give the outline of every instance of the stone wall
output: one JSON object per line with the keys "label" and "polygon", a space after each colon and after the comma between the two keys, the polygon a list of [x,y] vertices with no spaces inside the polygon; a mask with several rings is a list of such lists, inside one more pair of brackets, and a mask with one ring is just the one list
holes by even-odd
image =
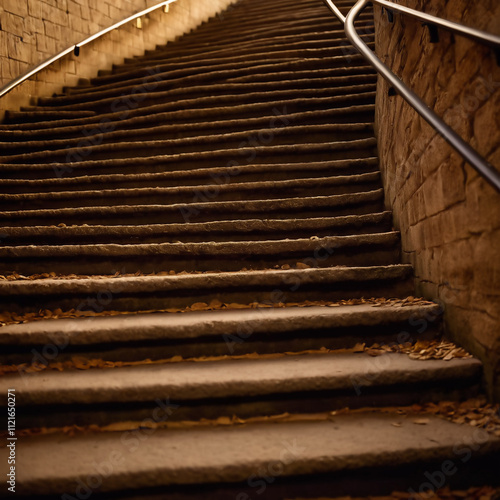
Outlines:
{"label": "stone wall", "polygon": [[[414,265],[418,293],[443,303],[445,307],[445,322],[448,335],[484,360],[491,393],[500,400],[500,195],[467,164],[454,151],[400,96],[389,96],[387,83],[380,78],[376,115],[380,156],[386,194],[386,205],[394,210],[395,224],[401,231],[405,261]],[[492,50],[472,41],[439,30],[439,43],[430,43],[430,33],[418,21],[396,14],[392,24],[379,7],[376,11],[376,41],[378,56],[482,155],[500,169],[500,70]],[[449,3],[438,0],[402,0],[398,3],[493,33],[500,34],[500,2],[496,0],[455,0]]]}
{"label": "stone wall", "polygon": [[[161,0],[2,0],[0,7],[0,86],[5,85],[31,67],[51,57],[60,51],[125,18],[159,2]],[[234,0],[179,0],[169,6],[169,12],[165,14],[161,8],[142,19],[142,28],[137,27],[137,23],[130,23],[81,49],[81,56],[70,55],[37,75],[0,100],[0,113],[7,109],[17,109],[22,105],[29,105],[31,97],[60,91],[64,85],[75,85],[80,77],[94,77],[100,69],[109,69],[113,63],[121,63],[124,58],[143,53],[147,49],[154,49],[157,44],[163,44],[191,30],[229,5]]]}

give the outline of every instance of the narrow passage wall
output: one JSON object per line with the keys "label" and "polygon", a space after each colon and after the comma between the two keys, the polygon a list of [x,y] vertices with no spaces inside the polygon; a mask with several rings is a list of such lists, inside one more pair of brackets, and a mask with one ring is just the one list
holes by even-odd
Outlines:
{"label": "narrow passage wall", "polygon": [[[386,194],[386,204],[394,210],[395,224],[401,230],[405,261],[414,265],[418,293],[442,302],[446,308],[445,319],[448,334],[481,358],[485,364],[490,387],[500,400],[500,195],[467,164],[454,151],[400,96],[388,96],[388,85],[380,78],[376,114],[380,156]],[[416,20],[395,14],[393,24],[378,7],[376,11],[376,41],[378,56],[460,134],[496,167],[500,169],[500,68],[492,50],[473,41],[439,30],[439,43],[430,43],[429,31]],[[496,0],[400,0],[400,4],[500,35],[500,3]]]}

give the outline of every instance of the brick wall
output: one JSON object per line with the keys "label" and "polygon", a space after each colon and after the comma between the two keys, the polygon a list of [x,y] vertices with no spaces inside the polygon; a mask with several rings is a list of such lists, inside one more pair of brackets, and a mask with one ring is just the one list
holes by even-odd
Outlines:
{"label": "brick wall", "polygon": [[[386,204],[394,210],[395,224],[401,231],[405,261],[414,265],[418,293],[444,303],[446,328],[449,335],[482,359],[485,364],[490,390],[500,400],[500,194],[489,185],[445,143],[443,139],[398,96],[389,96],[387,84],[380,78],[376,115],[380,156],[386,193]],[[376,41],[378,56],[461,135],[495,166],[500,169],[500,69],[491,50],[467,39],[441,31],[439,43],[431,44],[428,31],[420,22],[396,14],[392,25],[378,8],[376,14]],[[403,0],[398,3],[500,35],[500,3],[496,0],[455,0],[449,3],[438,0]]]}
{"label": "brick wall", "polygon": [[[127,17],[159,2],[161,0],[2,0],[0,7],[0,86],[5,85],[31,67],[53,56],[58,52]],[[109,69],[113,63],[121,63],[124,58],[143,53],[147,49],[151,49],[189,31],[230,4],[234,0],[177,0],[165,14],[161,9],[148,15],[146,19],[142,19],[142,29],[131,23],[82,48],[80,58],[71,55],[40,73],[0,100],[0,113],[7,109],[17,109],[22,105],[28,105],[32,96],[45,95],[60,91],[64,85],[75,85],[80,77],[91,77],[96,75],[99,69]]]}

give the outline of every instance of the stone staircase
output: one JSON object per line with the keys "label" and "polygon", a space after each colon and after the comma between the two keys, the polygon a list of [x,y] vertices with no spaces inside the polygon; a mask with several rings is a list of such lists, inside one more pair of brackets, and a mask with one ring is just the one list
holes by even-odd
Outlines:
{"label": "stone staircase", "polygon": [[[419,351],[441,337],[441,306],[413,297],[412,267],[401,263],[399,233],[392,228],[392,214],[384,208],[373,121],[377,74],[349,48],[341,27],[317,0],[282,1],[240,0],[226,11],[175,42],[130,60],[60,95],[40,99],[36,106],[9,113],[0,128],[0,275],[2,367],[0,393],[16,388],[17,490],[19,498],[271,499],[385,493],[398,489],[411,494],[448,484],[460,487],[496,483],[500,438],[474,426],[452,422],[455,408],[472,408],[482,393],[482,364],[471,356],[419,360]],[[373,26],[369,12],[360,17],[366,33]],[[0,462],[7,465],[8,448],[0,449]],[[340,1],[344,10],[353,2]]]}

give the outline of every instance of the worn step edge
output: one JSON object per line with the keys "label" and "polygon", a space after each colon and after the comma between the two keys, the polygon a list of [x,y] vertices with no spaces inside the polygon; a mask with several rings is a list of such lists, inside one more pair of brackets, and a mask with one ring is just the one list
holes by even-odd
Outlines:
{"label": "worn step edge", "polygon": [[360,267],[315,268],[296,270],[277,270],[226,272],[218,272],[199,274],[190,274],[170,276],[141,276],[133,277],[73,279],[58,280],[54,279],[48,279],[28,281],[0,281],[0,297],[97,293],[107,290],[111,293],[148,293],[160,290],[191,290],[217,288],[281,285],[285,281],[291,282],[297,278],[302,285],[314,283],[337,283],[347,281],[363,282],[373,280],[405,279],[410,276],[413,270],[411,265],[403,264],[396,265]]}
{"label": "worn step edge", "polygon": [[94,238],[101,237],[108,237],[114,241],[120,238],[143,238],[158,236],[165,238],[180,238],[191,235],[205,235],[210,237],[239,234],[243,235],[256,234],[264,235],[268,238],[287,231],[298,231],[302,230],[310,232],[326,230],[332,233],[352,227],[353,231],[361,229],[365,226],[380,226],[380,230],[387,230],[392,221],[392,213],[388,211],[372,214],[302,219],[256,219],[221,221],[200,223],[180,224],[124,225],[111,226],[95,225],[62,227],[38,226],[12,227],[5,227],[0,230],[0,237],[3,243],[10,246],[14,246],[13,241],[17,238],[26,238],[35,239],[39,242],[45,238],[53,238],[59,242],[73,238],[84,237]]}
{"label": "worn step edge", "polygon": [[257,47],[262,48],[274,46],[291,46],[303,43],[316,44],[323,43],[324,45],[337,44],[347,44],[347,39],[343,30],[326,30],[307,33],[300,33],[289,35],[283,35],[272,37],[263,36],[257,40],[252,39],[250,40],[239,39],[229,43],[226,41],[210,44],[202,43],[192,46],[180,43],[176,44],[176,51],[172,52],[168,45],[162,50],[150,51],[146,51],[144,55],[126,59],[126,63],[133,63],[139,61],[151,61],[171,59],[179,56],[183,57],[195,54],[199,54],[205,56],[209,53],[219,53],[231,50],[244,50],[250,47]]}
{"label": "worn step edge", "polygon": [[[123,103],[131,101],[133,109],[140,109],[153,106],[148,101],[173,108],[181,105],[189,108],[198,107],[204,107],[218,101],[229,105],[233,103],[258,102],[270,101],[272,97],[277,100],[302,95],[306,97],[336,97],[349,101],[354,95],[372,92],[377,87],[375,82],[325,88],[319,88],[305,84],[297,88],[293,85],[283,89],[279,88],[275,89],[270,85],[266,85],[264,90],[261,85],[251,86],[244,84],[227,84],[234,87],[233,94],[229,88],[228,93],[218,94],[210,90],[210,86],[203,86],[203,89],[197,89],[201,93],[201,97],[190,97],[190,90],[180,89],[175,89],[164,91],[149,91],[140,92],[140,99],[132,99],[138,92],[132,91],[131,95],[124,94],[118,101]],[[51,116],[71,110],[86,109],[113,110],[117,105],[117,97],[110,97],[97,100],[87,100],[82,103],[60,106],[56,108],[49,106],[38,106],[31,109],[23,109],[20,113],[32,113],[36,109],[37,116],[42,116],[43,112]]]}
{"label": "worn step edge", "polygon": [[0,222],[8,223],[12,221],[26,219],[48,219],[58,217],[86,217],[99,216],[109,219],[119,216],[131,215],[136,216],[154,213],[175,214],[187,221],[193,216],[202,212],[213,214],[222,214],[230,212],[237,213],[255,213],[283,211],[287,209],[292,209],[296,212],[300,209],[304,210],[311,209],[331,209],[349,206],[368,204],[380,201],[383,197],[383,189],[350,194],[309,197],[283,198],[268,200],[251,200],[219,201],[200,203],[179,203],[167,205],[155,204],[145,205],[98,206],[49,209],[0,211]]}
{"label": "worn step edge", "polygon": [[[38,164],[34,163],[8,163],[9,157],[3,159],[2,171],[9,172],[49,170],[53,173],[64,175],[75,170],[89,168],[93,170],[109,167],[119,169],[124,167],[141,165],[145,168],[155,165],[162,165],[184,161],[205,160],[224,161],[224,159],[231,160],[231,167],[235,168],[240,166],[234,162],[235,158],[242,158],[245,162],[245,156],[252,158],[260,157],[266,155],[280,156],[284,154],[296,154],[331,153],[338,150],[345,151],[351,150],[357,153],[364,148],[375,148],[377,143],[374,138],[322,143],[304,143],[293,145],[262,146],[234,148],[196,152],[188,152],[166,155],[167,154],[153,156],[112,159],[63,162],[59,163],[55,162]],[[50,157],[49,151],[46,157]],[[248,164],[253,163],[249,159]]]}
{"label": "worn step edge", "polygon": [[415,325],[424,318],[427,322],[442,315],[442,307],[437,304],[408,304],[404,306],[399,305],[374,307],[370,304],[366,304],[331,307],[312,307],[304,308],[296,307],[226,310],[203,312],[190,312],[182,314],[154,313],[135,315],[65,319],[50,319],[0,327],[0,345],[9,346],[23,346],[51,344],[56,340],[61,345],[86,345],[106,343],[121,343],[166,339],[175,340],[196,339],[200,337],[219,337],[226,334],[233,335],[243,327],[251,326],[252,334],[281,334],[286,337],[293,331],[315,329],[376,326],[412,321]]}
{"label": "worn step edge", "polygon": [[165,181],[177,184],[190,181],[196,182],[203,179],[209,182],[217,181],[221,184],[228,182],[234,182],[252,175],[261,174],[266,175],[278,173],[289,176],[298,175],[300,171],[308,177],[314,173],[320,176],[327,173],[332,174],[338,171],[338,175],[346,175],[346,169],[363,173],[363,168],[368,172],[379,171],[374,169],[378,164],[378,158],[373,157],[355,159],[337,160],[328,160],[317,162],[299,163],[287,163],[242,165],[233,170],[229,167],[197,168],[189,170],[176,170],[152,173],[132,174],[118,174],[86,175],[70,177],[60,177],[33,179],[16,178],[10,179],[0,179],[0,185],[5,188],[23,186],[30,188],[45,187],[65,189],[65,186],[105,185],[111,183],[125,184],[129,182],[133,183],[148,182],[156,183]]}
{"label": "worn step edge", "polygon": [[[387,353],[380,356],[376,365],[367,353],[321,354],[295,355],[274,359],[247,359],[216,361],[197,363],[184,362],[83,371],[45,372],[29,376],[29,383],[23,383],[23,374],[10,375],[0,378],[0,389],[5,395],[10,387],[15,387],[19,406],[61,404],[65,405],[82,404],[141,402],[152,401],[160,394],[168,393],[171,399],[178,402],[203,399],[260,396],[313,391],[335,391],[353,389],[353,381],[366,380],[366,386],[386,386],[400,384],[413,384],[431,381],[438,383],[445,380],[461,381],[467,379],[481,379],[482,363],[476,359],[431,360],[423,361],[410,359],[407,355],[398,353]],[[387,367],[381,371],[381,364]]]}
{"label": "worn step edge", "polygon": [[[118,112],[102,114],[91,118],[60,120],[25,124],[0,126],[0,130],[35,130],[49,128],[65,128],[65,127],[101,124],[103,120],[110,120],[110,123],[120,122],[132,123],[128,120],[144,120],[148,123],[163,123],[170,121],[178,121],[192,118],[198,121],[203,118],[212,117],[218,120],[226,116],[236,115],[240,117],[246,112],[261,111],[269,114],[269,102],[235,105],[229,108],[221,107],[215,107],[191,110],[189,109],[173,111],[165,111],[165,104],[159,104],[134,110],[129,109]],[[284,109],[294,106],[299,106],[303,108],[309,106],[320,106],[346,104],[345,96],[321,97],[304,97],[300,99],[285,99],[273,102],[275,106]],[[337,108],[339,113],[349,113],[354,106],[358,106],[361,104],[353,104]]]}
{"label": "worn step edge", "polygon": [[0,194],[0,204],[5,204],[11,207],[16,203],[45,202],[64,200],[69,200],[73,203],[78,203],[77,201],[97,199],[101,201],[107,198],[114,198],[119,197],[127,202],[136,197],[183,195],[191,198],[198,192],[217,192],[219,196],[224,193],[232,193],[236,195],[240,193],[269,191],[269,197],[280,197],[282,190],[295,189],[309,189],[325,187],[372,184],[378,183],[380,176],[380,172],[369,172],[363,174],[341,175],[330,177],[306,178],[287,180],[251,182],[233,182],[226,184],[215,183],[189,186],[181,185],[173,187],[129,188],[105,189],[70,191],[59,191],[28,193]]}
{"label": "worn step edge", "polygon": [[[275,60],[273,64],[268,62],[263,64],[263,60],[243,61],[236,63],[227,63],[216,66],[212,65],[197,67],[195,72],[192,68],[185,67],[173,69],[169,64],[158,65],[153,69],[153,73],[160,75],[164,74],[173,77],[192,75],[196,73],[219,72],[226,70],[244,72],[248,74],[249,69],[258,71],[263,66],[267,71],[271,71],[273,67],[277,65],[282,67],[291,65],[303,68],[308,64],[313,64],[315,68],[317,64],[323,65],[334,66],[341,64],[345,69],[345,56],[332,56],[334,57],[300,59],[294,58],[284,58],[280,60]],[[151,68],[140,68],[125,72],[98,77],[91,79],[91,84],[97,86],[112,84],[129,80],[151,76]],[[351,58],[351,63],[358,64],[366,67],[366,60],[360,55],[353,54]]]}
{"label": "worn step edge", "polygon": [[[279,82],[215,82],[211,85],[198,85],[180,88],[172,88],[171,82],[158,82],[154,85],[154,89],[149,90],[149,94],[158,93],[160,90],[166,96],[174,96],[178,94],[188,94],[216,92],[220,95],[221,91],[229,93],[248,90],[257,91],[264,89],[271,89],[276,90],[280,88],[286,89],[295,87],[308,88],[315,88],[319,86],[327,87],[356,85],[376,82],[377,77],[373,74],[359,75],[351,75],[340,77],[320,77],[312,79],[295,78],[287,80],[283,79]],[[56,97],[38,99],[37,110],[47,109],[52,107],[77,104],[84,100],[88,105],[89,97],[84,95],[80,98],[73,96],[60,96]],[[105,103],[104,99],[121,97],[125,95],[131,95],[138,90],[135,86],[121,88],[112,92],[108,91],[92,94],[93,102],[98,103]]]}
{"label": "worn step edge", "polygon": [[284,255],[297,252],[308,252],[312,253],[318,248],[328,248],[333,249],[337,252],[356,247],[393,247],[399,243],[399,231],[363,235],[333,236],[311,240],[311,238],[259,241],[217,242],[171,243],[159,243],[120,245],[112,243],[95,245],[62,245],[58,246],[34,245],[10,247],[0,247],[0,258],[10,259],[21,258],[37,258],[83,256],[113,257],[124,256],[144,257],[163,256],[193,258],[243,255],[248,256],[257,256]]}
{"label": "worn step edge", "polygon": [[[277,63],[276,64],[262,63],[252,66],[252,73],[248,75],[248,68],[238,65],[234,68],[227,68],[220,70],[215,70],[211,67],[206,68],[198,73],[193,74],[183,70],[163,73],[157,72],[154,77],[160,81],[169,81],[172,86],[187,86],[205,83],[209,81],[225,81],[230,82],[232,78],[241,78],[245,81],[276,81],[279,73],[289,73],[289,78],[296,78],[308,73],[317,74],[326,74],[330,76],[353,76],[359,74],[373,74],[373,68],[358,61],[359,65],[347,66],[338,66],[334,64],[321,68],[310,67],[315,62],[319,64],[320,60],[309,59],[305,68],[296,60]],[[144,84],[144,76],[98,85],[91,85],[87,87],[76,87],[72,89],[68,89],[69,95],[86,95],[90,98],[94,92],[114,91],[120,89]]]}
{"label": "worn step edge", "polygon": [[[149,117],[138,117],[109,123],[110,132],[97,128],[93,125],[72,127],[66,126],[30,131],[30,137],[34,140],[40,136],[48,139],[53,143],[57,143],[57,140],[50,139],[55,135],[61,138],[65,135],[78,134],[73,138],[81,141],[83,137],[88,138],[98,135],[103,140],[107,140],[129,136],[133,134],[146,135],[153,127],[156,133],[169,133],[177,132],[183,134],[198,130],[205,130],[206,134],[218,129],[235,129],[236,127],[257,128],[259,124],[268,126],[277,123],[280,116],[292,123],[310,122],[316,120],[329,118],[333,120],[338,116],[347,114],[346,109],[350,110],[349,115],[353,115],[353,120],[356,115],[372,113],[376,107],[371,104],[355,105],[348,108],[339,108],[291,113],[286,113],[286,107],[280,115],[266,113],[265,116],[242,119],[215,120],[172,124],[173,125],[161,125],[155,121],[159,117],[152,117],[152,123],[149,125]],[[26,140],[26,131],[20,130],[11,130],[9,131],[0,131],[0,140],[7,143],[16,139],[18,145]],[[68,139],[60,139],[60,144]],[[15,147],[11,142],[8,146]],[[135,124],[137,128],[132,128]]]}
{"label": "worn step edge", "polygon": [[[247,486],[248,478],[256,477],[256,470],[267,470],[269,464],[280,464],[281,477],[342,473],[350,471],[424,463],[441,463],[456,455],[457,443],[477,443],[477,429],[470,426],[456,424],[432,415],[428,415],[429,423],[419,427],[417,433],[414,423],[407,421],[397,428],[392,425],[394,414],[340,414],[331,422],[297,422],[180,430],[155,430],[154,438],[130,443],[123,439],[123,433],[90,434],[71,437],[58,434],[23,439],[19,443],[17,490],[19,494],[75,494],[80,491],[78,478],[96,478],[96,464],[108,464],[111,456],[120,459],[108,467],[106,475],[99,475],[100,491],[127,490],[187,484],[198,485],[205,483],[241,483],[242,488]],[[485,442],[474,451],[469,448],[473,461],[481,456],[494,458],[500,452],[500,439],[488,435]],[[154,415],[164,420],[169,418],[164,406]],[[8,448],[0,450],[2,460],[7,464]]]}
{"label": "worn step edge", "polygon": [[[173,61],[177,63],[206,61],[218,59],[232,58],[236,61],[244,56],[253,57],[255,56],[269,58],[271,54],[279,54],[279,56],[297,51],[310,50],[325,50],[345,53],[348,42],[347,38],[339,39],[338,38],[327,41],[319,40],[303,40],[295,42],[286,42],[280,43],[274,42],[266,44],[263,43],[253,44],[249,47],[232,47],[231,45],[215,50],[204,51],[200,50],[190,54],[177,53],[169,57],[165,57],[160,54],[154,56],[144,57],[133,59],[126,59],[125,64],[114,66],[114,70],[119,71],[124,68],[138,67],[142,67],[148,64],[158,64],[167,63]],[[373,42],[374,34],[364,34],[360,37],[367,43]]]}
{"label": "worn step edge", "polygon": [[[153,156],[155,149],[173,150],[177,148],[202,147],[215,147],[220,150],[222,145],[237,142],[244,143],[250,137],[271,137],[273,142],[292,137],[297,135],[302,136],[308,133],[311,138],[315,134],[323,135],[331,133],[336,139],[351,135],[363,138],[363,134],[371,136],[374,132],[373,123],[357,123],[353,124],[331,124],[282,126],[273,128],[251,129],[243,131],[218,133],[211,135],[201,135],[161,140],[128,140],[117,142],[107,142],[101,144],[104,138],[100,134],[96,145],[84,146],[80,143],[91,144],[91,141],[79,139],[72,141],[67,140],[31,142],[21,143],[21,148],[15,144],[10,144],[4,148],[0,147],[1,158],[12,161],[42,159],[48,156],[65,157],[72,154],[86,156],[96,153],[114,153],[132,150],[136,152],[143,149],[150,151]],[[6,156],[7,149],[14,149],[14,154]],[[18,154],[19,149],[34,151]],[[284,115],[280,115],[280,126],[284,119]],[[130,130],[130,138],[134,137],[133,130]]]}

